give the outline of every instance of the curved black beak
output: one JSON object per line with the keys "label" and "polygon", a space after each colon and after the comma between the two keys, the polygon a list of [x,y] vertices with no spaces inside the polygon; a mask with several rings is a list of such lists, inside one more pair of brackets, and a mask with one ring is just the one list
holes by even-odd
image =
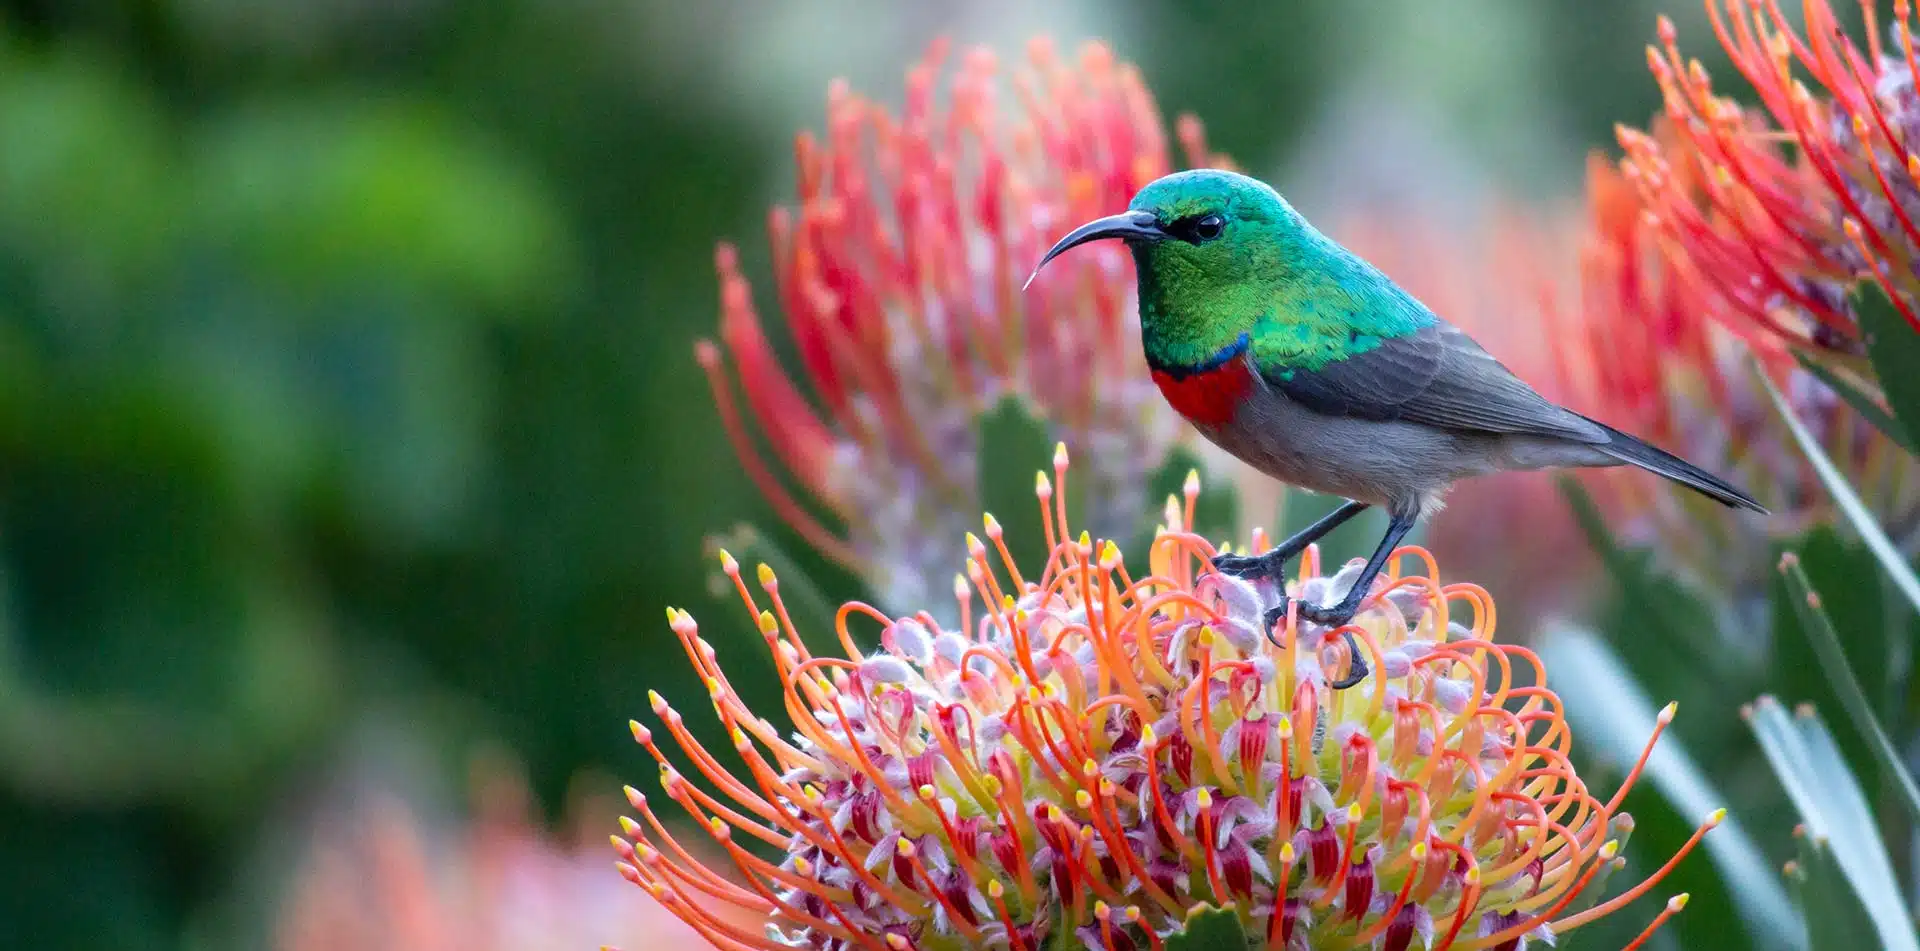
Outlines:
{"label": "curved black beak", "polygon": [[1023,287],[1029,286],[1042,268],[1055,257],[1076,246],[1096,240],[1118,238],[1128,241],[1161,241],[1169,236],[1161,230],[1154,213],[1136,210],[1100,218],[1084,224],[1065,235],[1044,255]]}

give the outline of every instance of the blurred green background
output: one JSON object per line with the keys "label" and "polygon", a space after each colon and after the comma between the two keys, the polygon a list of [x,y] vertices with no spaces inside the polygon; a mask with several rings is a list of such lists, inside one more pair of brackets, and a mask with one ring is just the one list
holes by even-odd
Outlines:
{"label": "blurred green background", "polygon": [[[710,256],[716,239],[740,240],[748,273],[767,294],[764,209],[791,193],[791,134],[819,124],[826,84],[836,75],[889,102],[911,55],[939,34],[1017,54],[1029,34],[1103,38],[1140,67],[1166,113],[1199,113],[1218,147],[1284,188],[1308,214],[1467,215],[1493,192],[1544,202],[1576,193],[1584,153],[1656,107],[1642,54],[1657,8],[1641,0],[1294,0],[1199,7],[1171,0],[1031,5],[998,0],[667,3],[662,0],[323,0],[259,4],[251,0],[0,2],[0,948],[256,948],[309,807],[345,768],[393,772],[422,787],[458,788],[470,750],[491,744],[516,751],[549,805],[581,772],[648,773],[624,733],[650,685],[698,697],[661,618],[664,605],[708,598],[702,537],[740,522],[773,523],[720,438],[690,347],[717,315]],[[1708,51],[1697,8],[1672,10]]]}

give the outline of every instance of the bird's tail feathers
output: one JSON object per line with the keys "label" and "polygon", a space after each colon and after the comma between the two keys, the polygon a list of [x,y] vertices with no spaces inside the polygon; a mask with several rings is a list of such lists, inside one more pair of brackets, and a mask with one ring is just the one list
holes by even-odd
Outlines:
{"label": "bird's tail feathers", "polygon": [[1626,463],[1631,464],[1686,486],[1727,506],[1767,514],[1767,510],[1755,499],[1731,483],[1676,456],[1632,436],[1597,422],[1611,437],[1609,442],[1594,448]]}

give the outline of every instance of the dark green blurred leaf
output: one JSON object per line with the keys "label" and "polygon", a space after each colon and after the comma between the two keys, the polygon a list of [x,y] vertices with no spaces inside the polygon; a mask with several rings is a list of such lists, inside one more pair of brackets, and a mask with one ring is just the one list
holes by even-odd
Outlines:
{"label": "dark green blurred leaf", "polygon": [[1609,604],[1602,629],[1615,650],[1631,668],[1637,680],[1656,696],[1697,696],[1702,684],[1729,684],[1745,678],[1740,665],[1735,663],[1719,637],[1713,612],[1678,581],[1656,571],[1649,554],[1624,548],[1616,539],[1590,494],[1574,478],[1562,476],[1558,483],[1587,539],[1618,588],[1618,597]]}
{"label": "dark green blurred leaf", "polygon": [[1251,945],[1234,905],[1230,903],[1221,908],[1202,903],[1189,910],[1182,931],[1166,939],[1165,946],[1168,951],[1243,951]]}
{"label": "dark green blurred leaf", "polygon": [[1788,872],[1788,879],[1807,928],[1808,946],[1813,951],[1859,951],[1879,944],[1873,924],[1836,862],[1830,842],[1808,835],[1799,837],[1800,853]]}
{"label": "dark green blurred leaf", "polygon": [[[1856,648],[1853,653],[1869,671],[1886,671],[1889,661],[1885,649],[1873,650],[1879,637],[1877,584],[1872,584],[1871,565],[1863,565],[1857,572],[1849,572],[1836,553],[1840,543],[1828,531],[1827,544],[1821,546],[1819,537],[1809,538],[1808,552],[1825,561],[1822,571],[1841,593],[1833,603],[1836,615],[1861,629],[1850,630],[1845,643],[1827,609],[1828,599],[1821,597],[1809,578],[1811,564],[1806,557],[1782,562],[1785,598],[1797,617],[1799,630],[1812,647],[1816,662],[1850,721],[1849,736],[1837,743],[1861,786],[1873,791],[1883,779],[1891,782],[1914,819],[1920,822],[1920,790],[1880,723],[1879,718],[1848,657],[1849,643]],[[1867,602],[1874,607],[1869,625]]]}
{"label": "dark green blurred leaf", "polygon": [[[1884,599],[1876,563],[1863,546],[1845,541],[1830,527],[1820,525],[1801,538],[1774,545],[1774,562],[1794,551],[1814,589],[1833,593],[1823,604],[1845,644],[1845,655],[1882,677],[1889,671],[1883,614]],[[1796,595],[1791,579],[1784,579],[1769,585],[1773,626],[1766,688],[1789,703],[1811,703],[1822,709],[1842,709],[1841,701],[1807,625],[1805,598]],[[1868,745],[1856,732],[1848,731],[1839,738],[1847,762],[1860,771],[1863,785],[1869,789],[1880,789],[1881,772]],[[1882,696],[1883,683],[1867,686],[1872,696]]]}
{"label": "dark green blurred leaf", "polygon": [[[1035,494],[1035,473],[1046,472],[1050,481],[1056,441],[1049,435],[1048,428],[1016,397],[1008,396],[978,420],[979,448],[978,497],[986,513],[991,513],[1002,523],[1009,552],[1023,571],[1035,571],[1048,557],[1044,533],[1037,519],[1038,505]],[[1079,516],[1082,493],[1074,491],[1071,471],[1066,489],[1069,521],[1074,525],[1083,524]]]}
{"label": "dark green blurred leaf", "polygon": [[[1902,433],[1920,432],[1920,333],[1910,327],[1876,281],[1861,281],[1851,301],[1863,332],[1875,375]],[[1902,443],[1911,449],[1912,443],[1902,438]]]}
{"label": "dark green blurred leaf", "polygon": [[1862,390],[1857,384],[1802,351],[1795,351],[1794,355],[1801,367],[1814,376],[1838,395],[1864,419],[1885,435],[1911,453],[1916,451],[1915,445],[1902,426],[1881,403],[1879,399]]}
{"label": "dark green blurred leaf", "polygon": [[1749,358],[1749,370],[1771,400],[1779,417],[1785,424],[1847,521],[1876,557],[1886,575],[1916,610],[1920,610],[1920,579],[1881,527],[1875,517],[1790,407],[1777,388],[1755,361]]}

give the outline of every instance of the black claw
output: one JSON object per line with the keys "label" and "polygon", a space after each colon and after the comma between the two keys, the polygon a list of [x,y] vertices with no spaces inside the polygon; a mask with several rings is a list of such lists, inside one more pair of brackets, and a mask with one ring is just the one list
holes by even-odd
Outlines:
{"label": "black claw", "polygon": [[1350,652],[1349,672],[1347,676],[1337,681],[1330,682],[1329,687],[1333,690],[1343,690],[1353,687],[1366,679],[1370,673],[1370,668],[1353,633],[1349,630],[1344,636],[1348,644]]}
{"label": "black claw", "polygon": [[1276,627],[1284,620],[1289,599],[1286,595],[1281,595],[1278,604],[1266,612],[1263,618],[1263,625],[1267,638],[1277,647],[1283,646],[1275,634]]}

